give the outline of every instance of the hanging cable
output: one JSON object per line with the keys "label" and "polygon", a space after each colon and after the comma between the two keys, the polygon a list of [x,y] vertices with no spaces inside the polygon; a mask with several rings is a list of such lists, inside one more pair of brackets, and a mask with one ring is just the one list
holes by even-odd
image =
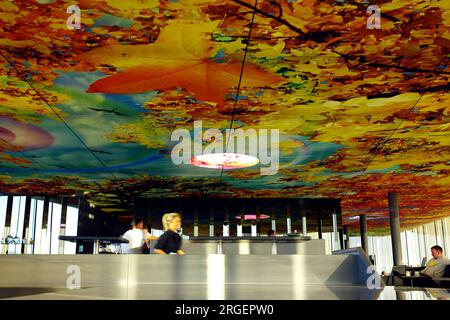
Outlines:
{"label": "hanging cable", "polygon": [[53,107],[41,93],[34,86],[26,77],[24,77],[22,73],[6,55],[0,49],[0,54],[16,72],[21,80],[27,83],[31,89],[35,91],[38,96],[44,103],[56,116],[66,127],[80,142],[82,145],[100,164],[114,179],[119,185],[123,186],[119,179],[118,179],[110,169],[87,145],[83,140],[70,126],[64,119]]}
{"label": "hanging cable", "polygon": [[[245,64],[248,51],[248,49],[251,37],[252,30],[256,13],[256,9],[258,0],[255,0],[254,8],[249,28],[249,32],[247,38],[246,45],[244,50],[244,54],[241,66],[237,88],[232,112],[231,117],[229,129],[231,130],[233,128],[233,124],[236,111],[237,104],[241,87]],[[221,184],[223,179],[224,167],[223,165],[222,165],[219,183],[220,186]],[[232,135],[230,134],[225,144],[225,152],[227,152],[228,151],[228,147],[229,141]]]}

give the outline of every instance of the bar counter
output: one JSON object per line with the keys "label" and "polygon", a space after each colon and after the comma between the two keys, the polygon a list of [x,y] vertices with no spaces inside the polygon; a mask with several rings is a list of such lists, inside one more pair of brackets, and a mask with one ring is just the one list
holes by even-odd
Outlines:
{"label": "bar counter", "polygon": [[193,254],[215,254],[238,255],[273,255],[296,254],[325,254],[325,240],[313,240],[309,237],[299,236],[267,237],[251,237],[247,236],[239,237],[231,237],[191,237],[187,240],[183,240],[183,249],[186,253]]}

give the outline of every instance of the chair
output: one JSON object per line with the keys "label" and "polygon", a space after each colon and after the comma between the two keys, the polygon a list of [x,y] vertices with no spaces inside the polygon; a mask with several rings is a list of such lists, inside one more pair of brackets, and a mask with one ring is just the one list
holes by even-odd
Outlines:
{"label": "chair", "polygon": [[450,280],[450,265],[447,265],[444,271],[444,273],[442,277],[443,278],[449,278]]}

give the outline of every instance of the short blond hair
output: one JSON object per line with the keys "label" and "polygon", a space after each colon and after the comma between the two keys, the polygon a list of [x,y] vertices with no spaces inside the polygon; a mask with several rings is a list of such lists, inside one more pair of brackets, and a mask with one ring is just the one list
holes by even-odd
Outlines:
{"label": "short blond hair", "polygon": [[178,213],[167,213],[163,215],[162,220],[162,225],[163,223],[164,230],[168,230],[170,222],[177,218],[180,218],[181,220],[181,215]]}

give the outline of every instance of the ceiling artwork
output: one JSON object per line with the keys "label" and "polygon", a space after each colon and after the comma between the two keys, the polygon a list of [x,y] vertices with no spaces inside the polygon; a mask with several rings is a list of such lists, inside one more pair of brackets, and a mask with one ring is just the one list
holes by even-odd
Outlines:
{"label": "ceiling artwork", "polygon": [[[257,0],[128,0],[0,0],[0,192],[11,194],[82,194],[94,204],[110,212],[126,207],[134,197],[321,197],[342,199],[343,223],[354,224],[353,215],[370,214],[369,225],[382,230],[388,226],[387,192],[398,191],[403,228],[450,215],[450,100],[449,95],[450,1],[413,1]],[[277,171],[262,175],[263,162],[248,166],[236,164],[237,169],[225,170],[173,161],[173,153],[179,141],[173,139],[173,132],[187,132],[199,149],[208,148],[208,142],[229,142],[224,131],[230,129],[255,130],[262,145],[261,132],[277,132],[279,156]],[[223,133],[222,141],[216,137],[202,142],[201,137],[209,128]],[[194,131],[195,121],[201,121],[202,131]],[[378,11],[367,10],[371,4],[382,11],[377,21]]]}

